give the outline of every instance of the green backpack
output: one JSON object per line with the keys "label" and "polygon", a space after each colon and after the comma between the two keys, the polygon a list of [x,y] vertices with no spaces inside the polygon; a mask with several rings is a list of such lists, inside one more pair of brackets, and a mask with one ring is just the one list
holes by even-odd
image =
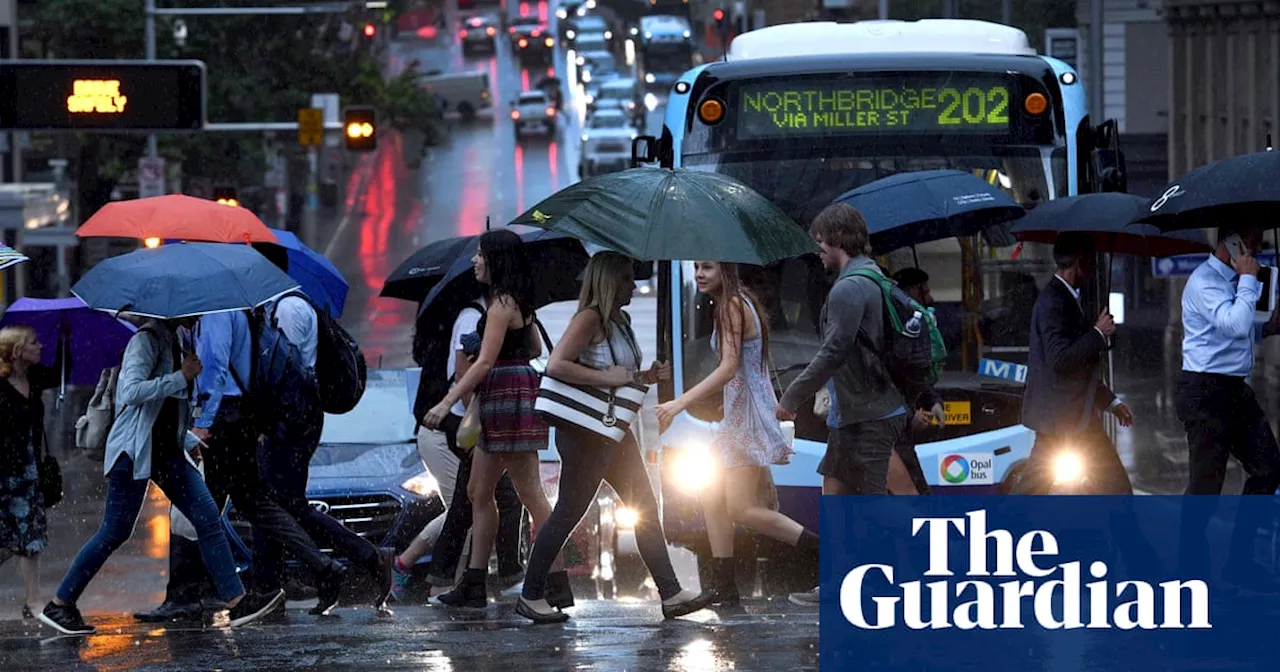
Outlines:
{"label": "green backpack", "polygon": [[932,387],[940,380],[947,358],[947,350],[933,314],[912,298],[891,280],[877,271],[866,269],[853,270],[847,275],[865,277],[877,283],[882,290],[885,313],[885,346],[883,352],[887,369],[893,382],[904,395],[911,396],[917,394],[924,388]]}

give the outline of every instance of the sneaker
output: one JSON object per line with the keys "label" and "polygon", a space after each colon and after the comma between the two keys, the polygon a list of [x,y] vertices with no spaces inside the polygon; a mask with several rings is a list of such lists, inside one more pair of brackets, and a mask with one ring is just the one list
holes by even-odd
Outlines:
{"label": "sneaker", "polygon": [[668,620],[682,617],[707,608],[711,602],[713,596],[709,593],[698,594],[686,589],[671,598],[662,601],[662,611],[664,618]]}
{"label": "sneaker", "polygon": [[287,601],[306,601],[318,598],[318,591],[313,587],[306,584],[295,578],[291,578],[285,582],[284,588]]}
{"label": "sneaker", "polygon": [[391,598],[398,602],[404,602],[407,587],[412,577],[411,568],[406,568],[402,571],[400,567],[401,564],[398,558],[393,560],[392,569],[392,577]]}
{"label": "sneaker", "polygon": [[86,623],[79,611],[74,605],[59,605],[51,601],[37,618],[43,623],[64,634],[71,635],[86,635],[96,633],[96,628]]}
{"label": "sneaker", "polygon": [[815,587],[809,591],[790,594],[789,601],[794,604],[801,606],[816,607],[820,605],[819,596],[819,587]]}
{"label": "sneaker", "polygon": [[317,582],[318,604],[308,612],[312,615],[321,616],[329,615],[338,602],[343,584],[347,575],[347,569],[341,564],[333,561],[329,570],[323,577],[319,577]]}
{"label": "sneaker", "polygon": [[285,601],[285,591],[281,589],[272,594],[264,594],[252,593],[244,597],[230,612],[230,626],[234,628],[246,625],[263,618],[282,608]]}

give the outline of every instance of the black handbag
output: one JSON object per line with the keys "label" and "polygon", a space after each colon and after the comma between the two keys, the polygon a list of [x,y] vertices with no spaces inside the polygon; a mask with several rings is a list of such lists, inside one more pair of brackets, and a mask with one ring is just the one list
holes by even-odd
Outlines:
{"label": "black handbag", "polygon": [[43,447],[43,455],[37,458],[37,463],[39,478],[39,486],[45,508],[50,508],[61,502],[64,496],[63,478],[60,466],[57,460],[47,452],[47,447]]}

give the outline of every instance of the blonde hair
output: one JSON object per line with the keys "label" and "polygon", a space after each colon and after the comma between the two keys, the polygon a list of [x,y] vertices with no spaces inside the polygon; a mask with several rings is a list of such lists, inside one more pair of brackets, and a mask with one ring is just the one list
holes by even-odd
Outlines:
{"label": "blonde hair", "polygon": [[591,258],[583,274],[582,288],[580,292],[578,310],[597,310],[601,316],[606,339],[610,335],[613,322],[620,311],[619,304],[623,293],[631,290],[626,285],[634,273],[631,259],[618,253],[605,251],[598,253]]}
{"label": "blonde hair", "polygon": [[0,328],[0,378],[6,378],[13,374],[13,366],[16,359],[16,352],[19,346],[26,346],[36,341],[37,335],[34,329],[25,325],[16,325]]}

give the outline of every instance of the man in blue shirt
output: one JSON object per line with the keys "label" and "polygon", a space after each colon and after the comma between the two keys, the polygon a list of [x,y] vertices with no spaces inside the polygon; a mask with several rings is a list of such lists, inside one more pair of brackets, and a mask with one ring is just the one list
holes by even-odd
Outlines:
{"label": "man in blue shirt", "polygon": [[[1261,249],[1263,229],[1252,227],[1220,227],[1218,244],[1213,254],[1192,273],[1181,297],[1184,335],[1182,347],[1183,364],[1175,401],[1177,413],[1184,425],[1189,446],[1189,478],[1186,495],[1220,495],[1229,456],[1235,456],[1248,475],[1242,495],[1273,495],[1280,484],[1280,448],[1248,381],[1253,369],[1253,333],[1255,305],[1261,293],[1256,255]],[[1253,535],[1257,527],[1237,520],[1228,572],[1251,578],[1259,575],[1251,561]],[[1183,517],[1183,561],[1202,568],[1208,560],[1204,534],[1207,519]],[[1269,335],[1276,328],[1274,316],[1264,333]]]}
{"label": "man in blue shirt", "polygon": [[[345,574],[345,568],[322,553],[293,517],[271,497],[259,471],[258,434],[249,411],[242,403],[252,368],[252,336],[247,314],[239,311],[203,315],[194,332],[197,353],[206,367],[196,379],[197,409],[192,433],[203,442],[201,453],[206,460],[206,478],[216,501],[223,502],[229,494],[238,511],[250,521],[256,539],[271,538],[283,545],[315,573],[320,600],[317,610],[326,611],[336,603]],[[258,576],[253,594],[243,600],[231,614],[233,624],[240,618],[274,611],[283,607],[284,595],[277,576]],[[254,564],[261,567],[264,562],[264,544],[254,544]]]}

